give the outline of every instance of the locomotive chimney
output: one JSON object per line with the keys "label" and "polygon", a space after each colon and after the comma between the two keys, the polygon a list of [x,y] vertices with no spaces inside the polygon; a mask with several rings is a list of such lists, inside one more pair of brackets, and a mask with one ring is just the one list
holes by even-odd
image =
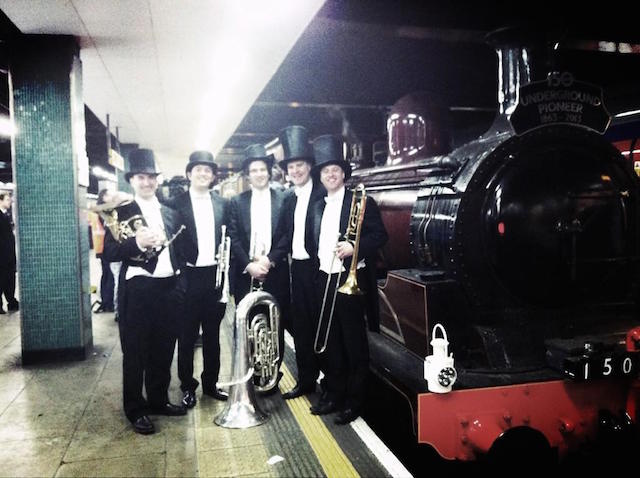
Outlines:
{"label": "locomotive chimney", "polygon": [[498,68],[498,90],[497,94],[498,102],[498,113],[492,125],[482,137],[486,137],[513,131],[509,119],[519,100],[519,87],[532,81],[532,46],[541,41],[532,41],[532,33],[513,28],[507,28],[490,33],[485,40],[496,49]]}

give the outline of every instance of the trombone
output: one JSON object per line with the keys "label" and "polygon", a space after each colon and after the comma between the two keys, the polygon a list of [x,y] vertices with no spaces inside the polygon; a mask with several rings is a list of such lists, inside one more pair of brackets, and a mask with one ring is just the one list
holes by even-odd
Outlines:
{"label": "trombone", "polygon": [[221,296],[219,300],[220,303],[228,303],[230,297],[229,284],[230,249],[230,239],[226,234],[226,225],[221,225],[221,239],[216,256],[217,265],[215,281],[215,288],[219,290],[222,286]]}
{"label": "trombone", "polygon": [[[331,327],[336,302],[337,292],[347,295],[363,295],[362,290],[358,287],[357,278],[357,270],[359,246],[362,226],[366,205],[366,191],[364,185],[361,183],[356,186],[353,192],[352,200],[349,215],[347,229],[344,235],[344,240],[353,244],[353,253],[349,272],[345,283],[339,287],[343,267],[340,268],[334,288],[328,317],[326,321],[326,330],[320,343],[321,332],[323,328],[325,312],[331,279],[331,274],[328,275],[326,283],[314,344],[314,351],[319,354],[325,351],[328,342],[328,338]],[[329,271],[333,270],[333,265],[337,255],[337,250],[333,255]],[[338,243],[340,239],[340,234],[338,234]]]}

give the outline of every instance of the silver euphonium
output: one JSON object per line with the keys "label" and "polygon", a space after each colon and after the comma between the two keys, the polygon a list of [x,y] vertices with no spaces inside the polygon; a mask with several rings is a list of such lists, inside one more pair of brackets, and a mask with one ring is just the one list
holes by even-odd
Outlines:
{"label": "silver euphonium", "polygon": [[218,289],[222,288],[221,294],[220,303],[228,303],[230,297],[229,284],[230,251],[230,239],[226,234],[226,225],[221,225],[221,239],[216,256],[217,265],[215,283],[215,288]]}
{"label": "silver euphonium", "polygon": [[232,381],[228,383],[217,383],[218,387],[230,386],[229,396],[224,409],[214,420],[217,425],[228,428],[247,428],[263,424],[269,416],[261,409],[256,401],[255,391],[268,391],[276,386],[279,368],[280,350],[279,342],[280,312],[279,305],[273,296],[267,292],[260,290],[248,293],[239,303],[236,308],[232,365]]}

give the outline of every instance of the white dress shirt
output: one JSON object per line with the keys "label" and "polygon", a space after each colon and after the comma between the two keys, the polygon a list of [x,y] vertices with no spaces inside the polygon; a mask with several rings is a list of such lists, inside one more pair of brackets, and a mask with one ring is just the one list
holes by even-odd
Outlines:
{"label": "white dress shirt", "polygon": [[249,254],[255,253],[257,255],[265,255],[270,252],[271,244],[271,190],[267,188],[263,190],[252,189],[251,202],[251,238]]}
{"label": "white dress shirt", "polygon": [[198,255],[195,266],[200,267],[211,266],[215,264],[216,247],[215,240],[215,221],[211,197],[208,192],[203,194],[195,191],[191,187],[189,192],[192,205],[197,237]]}
{"label": "white dress shirt", "polygon": [[[170,259],[169,248],[165,248],[158,257],[158,261],[154,270],[153,275],[141,267],[131,266],[127,269],[126,276],[126,280],[136,276],[142,276],[158,278],[170,277],[174,275],[174,271]],[[155,197],[149,200],[136,197],[135,199],[139,206],[149,228],[160,232],[165,235],[164,223],[161,215],[160,204]]]}
{"label": "white dress shirt", "polygon": [[328,274],[337,273],[345,270],[342,265],[342,261],[335,256],[335,250],[337,242],[343,239],[339,231],[341,211],[345,193],[344,185],[342,188],[333,194],[325,197],[326,204],[324,210],[322,218],[319,241],[318,256],[320,263],[320,270]]}
{"label": "white dress shirt", "polygon": [[292,259],[299,260],[309,259],[310,257],[305,248],[306,217],[313,185],[311,178],[306,184],[301,187],[296,187],[294,191],[297,197],[294,215],[293,240],[292,243]]}

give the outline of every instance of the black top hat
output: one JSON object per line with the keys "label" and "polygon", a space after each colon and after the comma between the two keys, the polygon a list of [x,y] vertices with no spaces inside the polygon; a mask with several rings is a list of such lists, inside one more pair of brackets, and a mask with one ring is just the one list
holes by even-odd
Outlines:
{"label": "black top hat", "polygon": [[352,170],[350,163],[344,159],[343,155],[342,142],[337,136],[331,135],[323,135],[314,139],[313,144],[313,150],[315,158],[315,164],[311,172],[317,177],[319,177],[321,169],[325,166],[332,164],[340,166],[344,170],[346,180],[350,177]]}
{"label": "black top hat", "polygon": [[140,149],[136,149],[130,152],[128,158],[128,171],[125,172],[125,180],[129,181],[132,176],[140,173],[144,174],[157,175],[161,173],[156,170],[155,159],[154,152],[150,149]]}
{"label": "black top hat", "polygon": [[189,173],[195,165],[206,165],[211,167],[214,174],[217,172],[217,165],[214,161],[214,157],[211,152],[203,150],[198,150],[191,153],[189,157],[189,161],[186,167],[186,173]]}
{"label": "black top hat", "polygon": [[313,166],[315,163],[312,150],[309,142],[307,129],[299,125],[293,125],[287,127],[280,131],[278,136],[284,152],[284,158],[278,163],[279,167],[286,172],[288,163],[295,160],[304,160],[308,162]]}
{"label": "black top hat", "polygon": [[245,148],[244,152],[245,158],[242,164],[243,169],[247,174],[249,166],[251,162],[260,160],[265,162],[270,175],[271,175],[271,170],[273,166],[274,160],[274,156],[271,154],[267,154],[265,147],[261,144],[253,144]]}

